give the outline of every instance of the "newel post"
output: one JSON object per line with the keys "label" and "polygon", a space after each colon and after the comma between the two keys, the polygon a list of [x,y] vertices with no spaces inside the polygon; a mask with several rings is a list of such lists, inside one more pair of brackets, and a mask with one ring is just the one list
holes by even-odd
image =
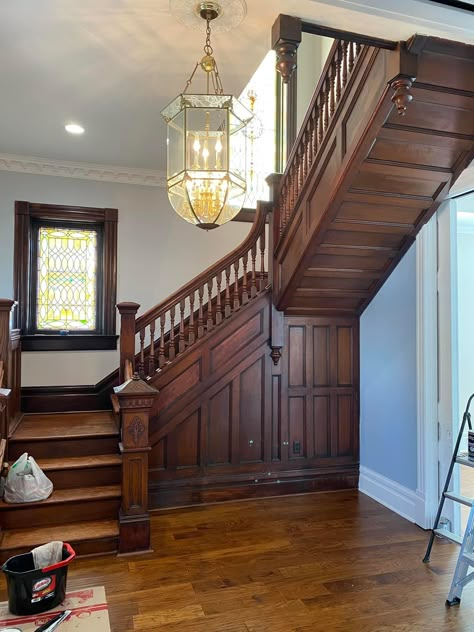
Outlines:
{"label": "newel post", "polygon": [[113,389],[119,400],[121,425],[121,434],[120,451],[122,455],[122,499],[119,517],[120,538],[119,545],[119,554],[150,551],[150,521],[148,509],[148,453],[151,449],[149,443],[149,415],[158,391],[142,380],[135,374],[133,378]]}
{"label": "newel post", "polygon": [[8,380],[8,375],[11,341],[10,322],[11,312],[15,303],[13,300],[9,299],[0,298],[0,361],[3,361],[6,379]]}
{"label": "newel post", "polygon": [[123,302],[116,305],[121,318],[120,331],[120,358],[119,381],[122,385],[128,377],[125,370],[126,361],[128,360],[131,364],[133,374],[135,367],[135,322],[136,314],[140,306],[139,304],[132,302]]}

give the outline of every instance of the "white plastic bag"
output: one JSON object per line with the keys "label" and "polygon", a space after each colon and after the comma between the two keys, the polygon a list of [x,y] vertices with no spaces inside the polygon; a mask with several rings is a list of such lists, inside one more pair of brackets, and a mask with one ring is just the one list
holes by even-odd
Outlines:
{"label": "white plastic bag", "polygon": [[32,456],[28,457],[28,453],[23,453],[9,470],[5,486],[4,497],[5,501],[11,503],[23,503],[40,501],[49,497],[53,490],[53,485],[38,465]]}

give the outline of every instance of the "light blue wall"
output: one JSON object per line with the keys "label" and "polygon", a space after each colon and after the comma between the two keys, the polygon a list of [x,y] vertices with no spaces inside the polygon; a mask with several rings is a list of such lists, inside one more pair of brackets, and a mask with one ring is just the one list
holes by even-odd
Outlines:
{"label": "light blue wall", "polygon": [[366,467],[412,490],[416,490],[417,476],[416,326],[416,247],[412,246],[362,316],[360,323],[360,360],[361,380],[360,411],[361,465]]}

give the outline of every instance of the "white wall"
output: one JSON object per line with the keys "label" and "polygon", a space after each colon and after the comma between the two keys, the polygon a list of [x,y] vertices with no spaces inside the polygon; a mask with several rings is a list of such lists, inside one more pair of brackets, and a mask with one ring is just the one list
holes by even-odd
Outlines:
{"label": "white wall", "polygon": [[360,456],[361,466],[414,492],[417,484],[417,427],[416,372],[416,248],[412,246],[361,317],[360,324],[360,382]]}
{"label": "white wall", "polygon": [[[117,301],[135,301],[142,305],[139,314],[159,302],[238,245],[248,233],[251,225],[233,222],[214,231],[206,232],[187,223],[178,217],[168,202],[166,190],[162,188],[8,172],[0,172],[0,297],[12,298],[13,294],[13,258],[14,200],[58,204],[119,208],[118,237],[118,276]],[[78,352],[39,352],[23,353],[22,386],[49,385],[94,384],[118,366],[117,352]]]}
{"label": "white wall", "polygon": [[298,67],[297,70],[297,133],[301,126],[314,93],[316,86],[318,82],[328,54],[334,40],[329,38],[303,33],[302,36],[302,41],[298,49],[297,58]]}

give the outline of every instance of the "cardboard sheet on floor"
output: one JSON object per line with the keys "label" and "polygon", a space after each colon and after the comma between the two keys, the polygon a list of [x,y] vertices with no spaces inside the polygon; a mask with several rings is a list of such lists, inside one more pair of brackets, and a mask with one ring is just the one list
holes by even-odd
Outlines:
{"label": "cardboard sheet on floor", "polygon": [[58,627],[58,632],[111,632],[104,586],[98,586],[80,590],[67,592],[65,601],[57,607],[47,612],[35,615],[20,616],[9,614],[7,602],[0,602],[0,627],[18,627],[24,632],[33,632],[57,613],[67,609],[72,611],[70,617]]}

